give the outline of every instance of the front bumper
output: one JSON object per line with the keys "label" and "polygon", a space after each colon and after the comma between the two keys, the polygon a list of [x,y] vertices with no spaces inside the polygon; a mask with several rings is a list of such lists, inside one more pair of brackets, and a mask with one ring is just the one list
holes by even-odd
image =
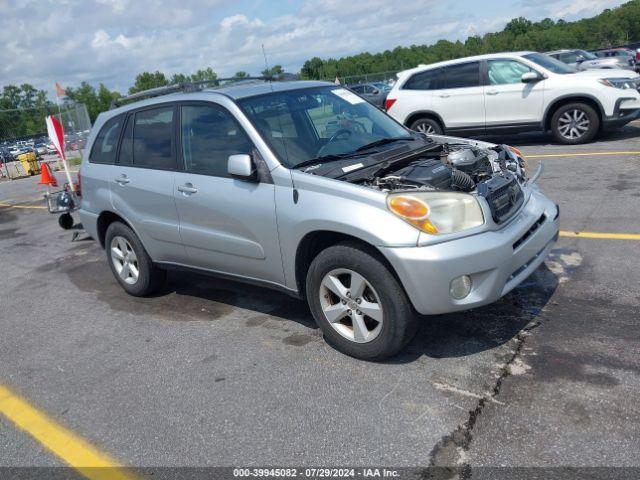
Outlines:
{"label": "front bumper", "polygon": [[621,127],[640,117],[640,102],[635,97],[624,97],[617,100],[614,107],[613,115],[609,116],[603,118],[602,126],[604,130],[608,130]]}
{"label": "front bumper", "polygon": [[[492,303],[506,294],[528,277],[543,261],[558,239],[558,207],[538,191],[534,190],[522,211],[503,228],[499,230],[486,232],[439,244],[419,247],[384,247],[380,249],[395,269],[415,309],[422,314],[439,314],[468,309]],[[472,291],[462,300],[454,300],[450,294],[450,281],[461,275],[469,275],[472,280]]]}

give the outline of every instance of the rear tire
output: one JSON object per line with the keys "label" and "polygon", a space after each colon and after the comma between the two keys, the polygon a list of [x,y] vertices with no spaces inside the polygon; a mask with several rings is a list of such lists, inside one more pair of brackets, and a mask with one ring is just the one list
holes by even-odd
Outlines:
{"label": "rear tire", "polygon": [[415,131],[429,135],[441,135],[443,132],[442,126],[435,120],[431,118],[426,117],[415,120],[411,125],[410,129]]}
{"label": "rear tire", "polygon": [[551,120],[551,131],[556,141],[566,145],[574,145],[591,142],[599,130],[600,126],[600,120],[596,111],[590,106],[584,103],[577,102],[564,105],[557,109],[553,114]]}
{"label": "rear tire", "polygon": [[135,296],[146,296],[157,290],[166,281],[166,271],[158,268],[153,263],[136,234],[126,225],[120,222],[112,222],[107,229],[105,239],[105,248],[109,265],[117,281],[128,294]]}
{"label": "rear tire", "polygon": [[395,355],[413,338],[417,329],[417,319],[405,292],[393,274],[375,253],[354,242],[346,242],[329,247],[317,255],[311,263],[306,280],[306,295],[311,311],[327,342],[339,351],[353,357],[366,360],[379,360]]}
{"label": "rear tire", "polygon": [[58,221],[60,227],[65,230],[68,230],[73,228],[74,222],[72,215],[69,213],[64,213],[59,216]]}

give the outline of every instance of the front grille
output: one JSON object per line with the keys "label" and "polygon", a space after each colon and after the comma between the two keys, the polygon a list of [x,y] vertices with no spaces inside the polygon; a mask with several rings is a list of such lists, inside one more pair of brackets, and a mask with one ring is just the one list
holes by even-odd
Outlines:
{"label": "front grille", "polygon": [[478,194],[484,197],[488,203],[491,211],[493,220],[497,223],[502,223],[518,211],[524,200],[524,195],[514,175],[510,173],[504,173],[478,185]]}
{"label": "front grille", "polygon": [[542,214],[536,222],[513,244],[513,249],[515,250],[518,248],[530,238],[539,228],[543,224],[546,219],[546,215]]}

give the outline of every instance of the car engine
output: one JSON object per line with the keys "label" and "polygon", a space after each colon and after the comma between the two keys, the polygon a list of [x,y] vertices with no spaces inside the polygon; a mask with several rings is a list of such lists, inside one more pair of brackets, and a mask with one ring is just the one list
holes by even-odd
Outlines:
{"label": "car engine", "polygon": [[467,192],[475,191],[479,196],[484,197],[488,204],[494,221],[499,224],[507,220],[517,211],[524,201],[524,194],[521,187],[527,180],[525,161],[504,144],[489,148],[481,148],[466,144],[451,144],[443,143],[436,149],[416,158],[408,158],[377,171],[359,184],[386,191],[407,190],[441,190]]}
{"label": "car engine", "polygon": [[448,190],[470,192],[476,189],[484,182],[490,181],[496,176],[515,177],[521,184],[526,178],[526,167],[523,160],[511,152],[506,146],[500,145],[490,149],[481,148],[465,144],[448,144],[444,143],[439,150],[424,156],[412,159],[396,169],[386,169],[382,175],[378,174],[362,182],[364,185],[387,191],[402,189],[413,190],[411,189]]}

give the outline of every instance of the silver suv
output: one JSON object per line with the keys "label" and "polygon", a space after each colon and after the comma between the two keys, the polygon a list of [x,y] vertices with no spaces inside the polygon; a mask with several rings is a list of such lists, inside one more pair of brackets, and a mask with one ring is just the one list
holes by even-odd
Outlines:
{"label": "silver suv", "polygon": [[310,82],[250,83],[156,96],[102,113],[92,130],[81,169],[83,194],[80,213],[84,227],[105,248],[110,269],[126,292],[135,296],[147,295],[163,283],[168,268],[186,268],[281,290],[306,301],[326,340],[343,352],[362,359],[380,359],[397,353],[413,336],[417,323],[416,314],[436,314],[464,310],[493,302],[512,290],[535,270],[553,246],[558,234],[558,208],[538,190],[519,151],[510,147],[412,132],[349,90],[328,83]]}

